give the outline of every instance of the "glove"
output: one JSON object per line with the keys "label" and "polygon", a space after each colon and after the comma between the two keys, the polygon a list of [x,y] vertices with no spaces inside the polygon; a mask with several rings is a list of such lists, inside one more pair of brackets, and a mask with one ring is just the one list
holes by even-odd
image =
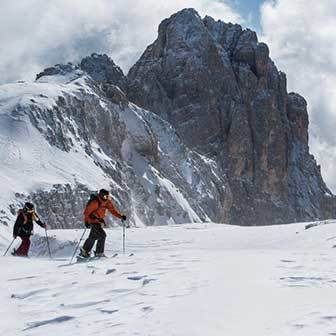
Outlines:
{"label": "glove", "polygon": [[126,221],[127,218],[126,215],[122,215],[121,219],[124,221]]}
{"label": "glove", "polygon": [[42,225],[42,228],[47,229],[47,226],[44,222]]}
{"label": "glove", "polygon": [[85,222],[85,226],[86,228],[90,228],[91,226],[92,225],[88,222]]}

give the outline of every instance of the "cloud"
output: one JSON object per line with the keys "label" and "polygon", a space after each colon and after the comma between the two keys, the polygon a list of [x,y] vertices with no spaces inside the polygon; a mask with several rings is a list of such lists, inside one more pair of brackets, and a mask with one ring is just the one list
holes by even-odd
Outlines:
{"label": "cloud", "polygon": [[336,139],[335,135],[336,123],[336,36],[335,32],[336,22],[336,2],[332,0],[278,0],[265,2],[261,8],[261,22],[263,34],[261,39],[269,45],[271,56],[280,70],[284,71],[287,75],[289,90],[297,92],[304,96],[307,100],[310,123],[310,147],[312,152],[321,166],[322,174],[328,186],[336,193],[336,176],[335,172],[336,162]]}
{"label": "cloud", "polygon": [[203,16],[207,14],[225,21],[242,22],[241,17],[228,5],[221,0],[145,0],[141,1],[133,0],[60,0],[55,1],[35,0],[0,0],[0,43],[2,52],[0,54],[0,84],[21,79],[27,80],[34,79],[35,74],[49,66],[70,61],[75,62],[93,52],[106,53],[119,65],[126,71],[135,63],[148,44],[155,40],[159,23],[165,18],[177,11],[187,7],[193,7]]}

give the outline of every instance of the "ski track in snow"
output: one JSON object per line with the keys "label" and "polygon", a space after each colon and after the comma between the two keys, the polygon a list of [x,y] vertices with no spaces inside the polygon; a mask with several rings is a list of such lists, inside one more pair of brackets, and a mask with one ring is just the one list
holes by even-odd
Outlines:
{"label": "ski track in snow", "polygon": [[[121,246],[122,231],[118,229],[108,230],[106,253],[111,255],[118,251],[118,257],[75,264],[62,268],[68,262],[61,259],[65,253],[70,259],[75,242],[71,245],[63,243],[81,235],[78,230],[61,230],[53,232],[62,247],[53,246],[54,261],[43,257],[19,258],[0,257],[0,265],[3,271],[0,275],[0,327],[1,335],[43,336],[48,335],[120,335],[187,336],[252,335],[265,336],[336,335],[336,314],[335,293],[336,287],[335,252],[329,239],[335,235],[336,221],[306,230],[304,224],[246,228],[212,224],[190,224],[179,226],[153,227],[127,230],[126,255],[122,255]],[[39,255],[39,251],[32,251],[33,255]]]}

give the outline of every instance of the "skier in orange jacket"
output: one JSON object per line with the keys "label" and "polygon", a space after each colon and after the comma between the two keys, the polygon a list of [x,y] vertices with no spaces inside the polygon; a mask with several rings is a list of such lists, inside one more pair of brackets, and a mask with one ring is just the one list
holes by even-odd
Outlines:
{"label": "skier in orange jacket", "polygon": [[126,220],[126,216],[117,211],[114,206],[109,196],[109,192],[105,189],[101,189],[98,194],[98,195],[89,201],[84,211],[84,220],[86,228],[91,228],[89,236],[86,240],[83,246],[80,250],[80,256],[84,258],[90,257],[90,253],[93,246],[97,239],[97,244],[95,254],[96,257],[101,257],[105,256],[104,252],[106,233],[103,228],[105,224],[104,218],[107,210],[113,215],[121,219]]}

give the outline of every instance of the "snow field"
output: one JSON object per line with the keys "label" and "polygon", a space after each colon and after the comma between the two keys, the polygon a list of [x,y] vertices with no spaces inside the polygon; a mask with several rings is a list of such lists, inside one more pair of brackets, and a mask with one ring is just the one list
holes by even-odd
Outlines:
{"label": "snow field", "polygon": [[50,231],[54,260],[48,260],[46,247],[42,234],[34,238],[31,258],[27,259],[8,257],[1,257],[0,292],[0,328],[1,334],[12,335],[154,335],[195,336],[240,335],[276,336],[297,335],[336,335],[336,307],[335,302],[336,272],[333,266],[336,240],[335,227],[336,222],[330,221],[306,230],[304,223],[269,227],[238,227],[215,224],[189,224],[178,226],[152,227],[126,230],[126,255],[122,254],[122,229],[107,229],[106,254],[111,255],[118,251],[118,257],[78,264],[68,265],[76,240],[80,238],[82,230],[60,230]]}

